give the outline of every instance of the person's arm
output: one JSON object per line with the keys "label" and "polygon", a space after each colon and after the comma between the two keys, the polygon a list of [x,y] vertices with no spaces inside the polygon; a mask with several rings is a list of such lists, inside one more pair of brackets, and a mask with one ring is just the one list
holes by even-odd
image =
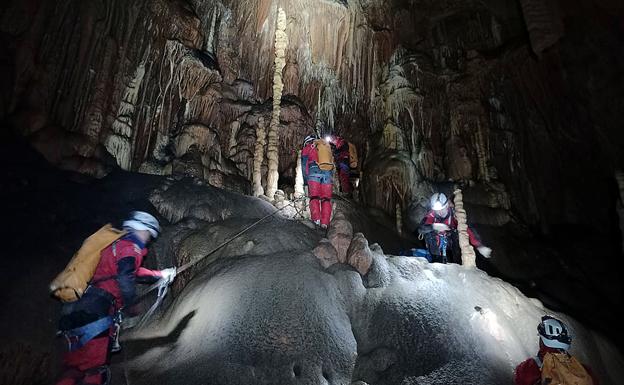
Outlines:
{"label": "person's arm", "polygon": [[143,267],[139,267],[136,272],[136,282],[143,284],[151,284],[157,282],[162,276],[161,271],[155,270],[151,270]]}
{"label": "person's arm", "polygon": [[307,152],[305,148],[304,148],[301,153],[301,169],[304,182],[304,186],[308,184],[308,159],[309,157]]}
{"label": "person's arm", "polygon": [[476,248],[482,247],[484,245],[483,244],[480,237],[476,231],[470,226],[467,227],[467,231],[469,238],[470,244]]}
{"label": "person's arm", "polygon": [[541,371],[537,364],[533,358],[529,358],[517,366],[514,375],[514,385],[539,385],[541,381]]}
{"label": "person's arm", "polygon": [[[469,225],[467,225],[467,233],[469,237],[469,240],[470,244],[476,248],[483,246],[481,239],[476,230]],[[454,229],[458,229],[458,222],[454,210],[452,214],[453,215],[451,223],[451,227]]]}
{"label": "person's arm", "polygon": [[136,259],[134,256],[128,256],[120,259],[117,263],[117,281],[121,294],[122,302],[119,306],[127,307],[131,306],[135,299],[136,295],[136,284],[135,277],[136,267],[135,269]]}
{"label": "person's arm", "polygon": [[434,231],[433,226],[432,226],[435,221],[433,216],[431,213],[427,213],[427,214],[421,221],[418,231],[421,234],[426,234],[431,232]]}
{"label": "person's arm", "polygon": [[592,370],[589,366],[583,364],[584,367],[592,379],[593,385],[599,385],[599,381]]}

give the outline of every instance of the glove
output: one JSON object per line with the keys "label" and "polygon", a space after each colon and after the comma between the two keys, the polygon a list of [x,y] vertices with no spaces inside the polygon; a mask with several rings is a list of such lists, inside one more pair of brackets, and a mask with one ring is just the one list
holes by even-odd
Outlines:
{"label": "glove", "polygon": [[477,249],[482,256],[486,258],[490,258],[491,256],[491,252],[492,252],[491,248],[485,246],[481,246],[477,248]]}
{"label": "glove", "polygon": [[435,231],[446,231],[450,230],[450,227],[447,225],[443,223],[434,223],[433,222],[432,227]]}
{"label": "glove", "polygon": [[173,267],[169,268],[161,270],[161,274],[163,279],[170,283],[173,281],[177,273],[177,269],[176,267]]}

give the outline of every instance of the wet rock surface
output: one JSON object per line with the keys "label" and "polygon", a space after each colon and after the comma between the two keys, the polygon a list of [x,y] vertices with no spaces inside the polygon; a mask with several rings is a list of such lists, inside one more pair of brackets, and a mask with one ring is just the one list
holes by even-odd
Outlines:
{"label": "wet rock surface", "polygon": [[[386,256],[377,244],[368,245],[374,254],[371,268],[364,277],[351,266],[337,263],[325,269],[312,253],[323,236],[316,230],[292,220],[273,215],[179,276],[166,307],[143,329],[124,334],[124,354],[114,358],[114,384],[144,384],[158,382],[170,384],[217,383],[348,383],[362,381],[371,384],[423,383],[442,384],[478,383],[489,384],[509,383],[513,366],[536,350],[535,322],[546,311],[538,301],[527,298],[511,285],[480,272],[455,265],[428,264],[422,259]],[[43,167],[42,160],[22,147],[20,162],[12,161],[17,174],[6,175],[3,195],[14,200],[17,193],[28,205],[4,208],[13,226],[4,230],[6,249],[24,257],[3,261],[9,271],[30,271],[28,283],[13,277],[3,283],[12,312],[2,312],[2,324],[13,326],[2,330],[3,357],[10,357],[11,367],[29,368],[46,362],[49,370],[24,370],[22,379],[28,383],[49,383],[51,374],[58,368],[53,340],[57,303],[39,294],[85,236],[108,220],[117,223],[133,208],[155,211],[147,199],[168,184],[170,189],[194,186],[190,191],[167,196],[160,207],[184,207],[191,194],[198,202],[223,199],[224,205],[257,207],[258,212],[227,218],[218,217],[222,206],[205,207],[201,218],[191,216],[170,224],[159,214],[166,229],[145,262],[150,267],[164,267],[205,256],[237,232],[254,223],[267,207],[263,201],[195,184],[192,179],[168,181],[163,177],[116,173],[102,180],[75,179],[76,175],[45,168],[42,174],[32,174],[32,166]],[[595,369],[604,384],[618,384],[621,356],[604,338],[562,313],[575,335],[573,352]],[[31,239],[23,235],[39,233],[38,243],[24,246]],[[385,227],[368,222],[378,233]],[[26,220],[38,214],[42,220],[35,222]]]}
{"label": "wet rock surface", "polygon": [[[284,219],[272,218],[262,225],[268,232],[256,229],[242,235],[239,243],[197,269],[189,283],[176,297],[168,310],[144,329],[127,335],[127,377],[130,384],[147,384],[156,376],[167,383],[200,383],[209,377],[214,384],[261,383],[320,383],[340,384],[358,380],[373,384],[493,384],[510,383],[514,365],[532,354],[537,345],[534,322],[527,322],[548,311],[540,302],[527,298],[512,286],[481,271],[456,265],[429,264],[424,259],[384,256],[378,245],[369,246],[363,234],[354,234],[350,256],[365,252],[371,258],[354,258],[349,261],[356,269],[344,264],[334,264],[327,268],[310,252],[315,245],[316,231],[300,224],[278,233]],[[612,348],[599,336],[585,329],[573,319],[561,314],[576,334],[573,352],[595,368],[607,382],[616,380],[606,372],[614,369],[602,354]],[[252,246],[243,252],[243,244],[261,241],[269,233],[277,236],[263,248]],[[211,244],[224,233],[211,236],[204,232],[202,238]],[[227,220],[216,224],[227,226]],[[331,245],[327,239],[321,245]]]}
{"label": "wet rock surface", "polygon": [[[619,114],[624,108],[622,43],[624,10],[618,0],[537,1],[533,0],[478,1],[305,1],[301,0],[221,1],[12,0],[0,7],[0,119],[64,173],[46,165],[13,137],[5,144],[2,192],[7,255],[20,257],[2,259],[7,307],[16,309],[1,315],[2,324],[15,324],[0,355],[48,365],[49,351],[39,343],[14,345],[16,335],[52,335],[54,322],[42,297],[22,304],[20,293],[44,293],[48,275],[56,273],[83,238],[105,222],[120,221],[129,209],[157,207],[162,218],[171,222],[153,252],[160,267],[196,260],[276,208],[268,202],[242,196],[251,192],[254,152],[264,154],[256,130],[271,121],[273,106],[281,106],[277,123],[281,196],[275,206],[289,202],[300,141],[316,127],[321,134],[338,133],[356,145],[360,158],[358,201],[334,199],[345,220],[327,235],[337,257],[318,233],[278,215],[215,253],[175,282],[178,295],[205,269],[253,256],[260,258],[291,253],[313,265],[312,249],[322,246],[319,269],[362,298],[362,288],[383,290],[395,280],[396,272],[374,244],[379,243],[390,256],[424,244],[411,235],[427,208],[427,198],[435,191],[453,192],[456,184],[462,186],[468,218],[494,252],[491,260],[477,259],[477,266],[510,282],[554,309],[566,312],[597,329],[618,321],[615,310],[623,305],[622,211],[621,176],[624,141]],[[430,383],[478,369],[457,363],[455,357],[426,368],[401,361],[403,355],[385,347],[376,353],[371,350],[368,364],[338,358],[340,370],[351,365],[372,385],[391,372],[395,383]],[[274,42],[278,5],[286,9],[288,41],[279,85],[283,90],[281,100],[273,101]],[[347,257],[354,233],[363,232],[370,250],[361,266]],[[485,368],[482,377],[493,381],[502,377],[496,369]],[[405,236],[391,232],[398,211]],[[28,282],[18,273],[42,265]],[[305,374],[307,382],[318,378],[319,362],[310,362],[316,374]],[[261,183],[266,183],[267,161],[259,165]],[[43,308],[47,315],[35,319],[24,314],[39,314]],[[136,176],[120,170],[153,174]],[[287,218],[299,215],[288,207]]]}
{"label": "wet rock surface", "polygon": [[[0,60],[0,119],[6,120],[51,162],[61,168],[101,178],[119,168],[159,175],[192,176],[213,186],[250,194],[258,126],[272,121],[273,51],[278,4],[287,10],[289,47],[284,51],[283,89],[278,122],[280,188],[286,192],[294,180],[297,151],[304,136],[317,127],[324,134],[337,132],[356,145],[360,158],[359,201],[370,209],[366,216],[395,217],[398,207],[405,230],[413,232],[426,209],[426,198],[435,190],[453,191],[451,184],[463,185],[470,222],[487,233],[510,235],[504,245],[524,238],[541,243],[538,259],[524,252],[498,252],[488,264],[511,279],[541,280],[543,275],[516,271],[509,266],[543,264],[554,277],[569,259],[576,261],[573,273],[583,286],[621,281],[622,239],[616,207],[620,200],[613,175],[624,166],[619,150],[624,144],[618,111],[623,109],[621,34],[622,7],[616,0],[603,0],[600,5],[584,0],[568,3],[521,0],[462,2],[389,1],[309,2],[300,0],[247,2],[233,1],[135,1],[105,0],[93,2],[36,0],[27,2],[12,1],[1,7],[0,29],[6,54]],[[609,305],[622,305],[620,285],[606,288],[588,303],[608,297]],[[578,307],[568,286],[553,299],[569,307]],[[586,254],[594,259],[589,277],[580,272]],[[386,251],[396,254],[414,245],[394,245]],[[267,161],[260,165],[260,180],[266,183]],[[348,218],[356,226],[366,226],[366,218]],[[342,261],[346,241],[335,243]],[[497,235],[485,242],[497,243]]]}

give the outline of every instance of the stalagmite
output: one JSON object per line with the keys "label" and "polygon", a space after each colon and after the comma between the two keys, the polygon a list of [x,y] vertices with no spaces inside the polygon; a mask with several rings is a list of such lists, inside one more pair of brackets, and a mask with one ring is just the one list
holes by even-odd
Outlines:
{"label": "stalagmite", "polygon": [[304,184],[302,170],[301,153],[300,149],[297,153],[297,159],[295,173],[295,180],[294,193],[295,207],[299,213],[303,213],[305,208],[305,203],[303,198],[305,197]]}
{"label": "stalagmite", "polygon": [[462,261],[462,265],[466,267],[476,267],[476,256],[474,250],[470,244],[469,240],[466,211],[463,206],[463,198],[461,189],[457,188],[454,192],[454,198],[455,210],[458,223],[459,243],[461,251]]}
{"label": "stalagmite", "polygon": [[282,71],[286,63],[285,58],[285,54],[288,43],[288,38],[286,34],[286,15],[283,9],[279,7],[278,11],[277,24],[275,35],[275,68],[273,86],[273,111],[268,133],[268,147],[267,152],[268,164],[267,187],[266,196],[272,200],[278,187],[279,171],[278,173],[279,159],[278,147],[279,143],[279,137],[278,133],[279,129],[280,106],[283,88]]}
{"label": "stalagmite", "polygon": [[264,194],[264,190],[262,184],[262,164],[264,160],[264,152],[266,141],[266,132],[264,124],[264,119],[260,117],[257,124],[256,133],[256,141],[254,154],[253,173],[253,190],[254,196],[259,196]]}

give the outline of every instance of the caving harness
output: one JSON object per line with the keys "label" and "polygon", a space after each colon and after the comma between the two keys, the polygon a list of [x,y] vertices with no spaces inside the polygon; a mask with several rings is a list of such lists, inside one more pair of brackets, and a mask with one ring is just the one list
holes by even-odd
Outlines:
{"label": "caving harness", "polygon": [[113,316],[107,316],[80,327],[64,331],[58,331],[56,335],[65,337],[67,342],[69,351],[74,351],[79,349],[92,339],[107,330],[115,324],[115,320],[119,311]]}
{"label": "caving harness", "polygon": [[448,262],[447,255],[447,250],[448,242],[447,235],[444,233],[440,233],[438,234],[439,240],[439,249],[441,253],[442,259],[442,263],[446,263]]}
{"label": "caving harness", "polygon": [[[139,328],[143,327],[162,303],[168,291],[171,280],[167,279],[162,279],[147,288],[137,299],[136,303],[143,301],[151,291],[157,290],[157,296],[155,301],[145,313],[139,316],[124,318],[122,313],[123,308],[119,309],[115,314],[104,317],[83,326],[74,329],[57,331],[57,335],[65,338],[68,344],[69,351],[74,351],[81,348],[89,341],[107,330],[111,330],[111,352],[117,352],[121,350],[119,342],[119,336],[122,329]],[[189,262],[177,269],[176,275],[190,268],[204,259],[230,243],[245,233],[265,220],[273,216],[287,207],[304,198],[299,198],[263,217],[245,228],[210,251],[199,259]],[[111,279],[116,277],[105,277]]]}

